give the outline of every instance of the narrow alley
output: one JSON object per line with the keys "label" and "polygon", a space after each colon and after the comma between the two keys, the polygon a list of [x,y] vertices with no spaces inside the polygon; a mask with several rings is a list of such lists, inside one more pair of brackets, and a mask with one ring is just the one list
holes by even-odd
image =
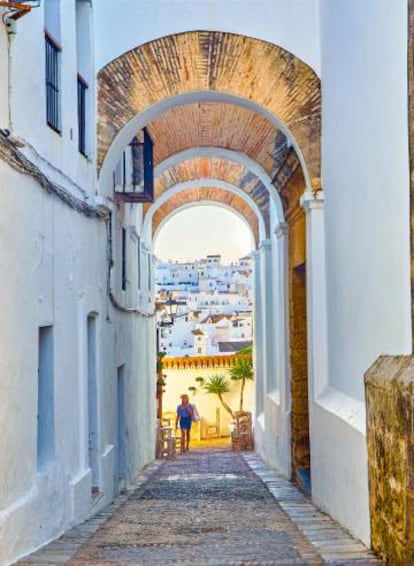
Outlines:
{"label": "narrow alley", "polygon": [[179,564],[221,565],[252,564],[380,564],[361,543],[352,538],[290,483],[265,465],[259,457],[251,452],[239,453],[231,451],[228,447],[217,446],[208,448],[196,448],[175,458],[150,464],[137,478],[134,484],[116,499],[114,503],[95,517],[70,531],[56,541],[17,563],[21,566],[61,565],[84,566]]}
{"label": "narrow alley", "polygon": [[[0,566],[51,566],[315,564],[414,564],[414,0],[0,0],[0,421]],[[192,425],[190,452],[178,454]],[[230,445],[201,443],[225,438]]]}

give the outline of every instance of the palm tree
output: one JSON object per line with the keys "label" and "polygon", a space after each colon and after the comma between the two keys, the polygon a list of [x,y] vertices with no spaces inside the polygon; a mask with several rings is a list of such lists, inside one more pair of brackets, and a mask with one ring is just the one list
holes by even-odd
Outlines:
{"label": "palm tree", "polygon": [[252,344],[248,346],[247,346],[236,352],[236,355],[240,355],[240,354],[244,355],[248,355],[252,356],[253,349],[253,345]]}
{"label": "palm tree", "polygon": [[208,377],[206,381],[203,377],[197,377],[196,380],[203,388],[207,393],[217,395],[224,409],[231,415],[232,419],[234,419],[234,414],[230,406],[225,402],[223,398],[223,394],[230,392],[231,388],[230,382],[225,375],[221,374],[215,374]]}
{"label": "palm tree", "polygon": [[246,359],[241,358],[236,360],[234,366],[230,370],[230,376],[232,380],[241,382],[240,397],[240,406],[239,410],[243,412],[243,406],[244,392],[246,381],[254,379],[253,374],[253,370],[252,363]]}

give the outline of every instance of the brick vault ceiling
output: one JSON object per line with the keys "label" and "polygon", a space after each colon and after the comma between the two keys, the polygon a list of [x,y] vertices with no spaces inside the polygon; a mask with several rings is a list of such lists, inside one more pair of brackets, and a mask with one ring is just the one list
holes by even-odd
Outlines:
{"label": "brick vault ceiling", "polygon": [[149,42],[125,53],[104,67],[98,74],[98,108],[99,112],[98,135],[98,168],[100,168],[112,143],[125,127],[143,112],[157,104],[177,96],[207,92],[215,93],[250,101],[282,122],[291,132],[302,152],[310,179],[320,179],[320,81],[311,68],[287,51],[275,45],[240,35],[208,31],[197,31],[173,35]]}
{"label": "brick vault ceiling", "polygon": [[228,149],[243,153],[260,164],[272,178],[281,163],[286,147],[286,137],[265,117],[241,106],[234,104],[211,102],[200,102],[200,103],[177,106],[149,124],[148,129],[154,142],[154,164],[157,165],[169,157],[182,151],[197,147],[215,147]]}
{"label": "brick vault ceiling", "polygon": [[259,243],[259,231],[258,220],[255,214],[246,202],[240,196],[225,190],[215,187],[201,187],[182,191],[178,194],[172,196],[157,209],[153,215],[152,228],[154,234],[165,218],[175,211],[187,205],[196,203],[202,201],[209,201],[226,205],[236,211],[247,220],[253,232],[256,243]]}
{"label": "brick vault ceiling", "polygon": [[[200,186],[206,178],[214,181],[222,181],[230,184],[238,188],[254,201],[261,213],[266,227],[266,234],[269,230],[269,194],[267,189],[259,179],[245,167],[238,163],[225,159],[209,157],[195,157],[195,158],[182,161],[169,168],[157,177],[155,183],[155,198],[158,199],[167,191],[182,183],[200,181]],[[144,213],[148,211],[150,204],[144,206]]]}
{"label": "brick vault ceiling", "polygon": [[[139,116],[176,96],[178,104],[146,124],[154,142],[154,164],[158,165],[167,159],[185,150],[196,148],[216,147],[243,153],[261,166],[272,179],[281,179],[280,171],[289,152],[285,136],[275,124],[279,119],[291,133],[301,150],[309,180],[319,182],[320,170],[320,81],[312,70],[292,54],[275,45],[239,35],[206,31],[197,31],[164,37],[140,46],[122,55],[101,69],[98,76],[99,87],[98,92],[99,119],[98,128],[98,163],[100,168],[113,141],[117,138],[121,140],[126,126],[139,121]],[[199,179],[199,189],[203,188],[203,179],[220,180],[236,186],[255,202],[264,220],[267,237],[269,236],[269,193],[253,172],[235,161],[223,158],[204,158],[200,156],[173,164],[156,179],[155,192],[157,198],[175,185],[190,181],[193,188]],[[208,100],[202,93],[215,94]],[[172,206],[177,205],[180,199],[174,198]],[[266,114],[273,116],[277,121],[267,119]],[[163,210],[167,215],[168,205]]]}

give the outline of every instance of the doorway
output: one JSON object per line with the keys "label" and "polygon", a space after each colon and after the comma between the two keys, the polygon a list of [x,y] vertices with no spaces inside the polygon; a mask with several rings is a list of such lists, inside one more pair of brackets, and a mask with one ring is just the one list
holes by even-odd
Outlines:
{"label": "doorway", "polygon": [[306,298],[306,263],[304,262],[291,268],[290,287],[290,326],[291,348],[291,444],[292,470],[292,478],[304,491],[311,493],[311,477],[310,454],[308,392],[308,367],[307,344],[307,321]]}
{"label": "doorway", "polygon": [[117,370],[117,435],[116,439],[117,443],[117,456],[116,460],[117,464],[115,479],[115,488],[117,489],[122,486],[125,479],[126,454],[125,429],[125,365],[120,365]]}
{"label": "doorway", "polygon": [[97,383],[97,369],[96,365],[97,361],[96,348],[96,315],[90,314],[87,318],[87,373],[88,377],[87,382],[88,408],[88,463],[92,473],[92,495],[95,496],[99,493],[99,453],[98,420]]}

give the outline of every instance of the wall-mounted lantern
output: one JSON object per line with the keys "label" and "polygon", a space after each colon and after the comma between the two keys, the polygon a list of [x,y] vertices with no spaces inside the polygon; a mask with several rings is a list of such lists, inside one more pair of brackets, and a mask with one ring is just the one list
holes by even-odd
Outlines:
{"label": "wall-mounted lantern", "polygon": [[116,201],[135,203],[154,202],[154,182],[153,159],[153,142],[146,128],[144,128],[137,133],[124,151],[120,160],[113,174],[114,192],[114,196]]}

